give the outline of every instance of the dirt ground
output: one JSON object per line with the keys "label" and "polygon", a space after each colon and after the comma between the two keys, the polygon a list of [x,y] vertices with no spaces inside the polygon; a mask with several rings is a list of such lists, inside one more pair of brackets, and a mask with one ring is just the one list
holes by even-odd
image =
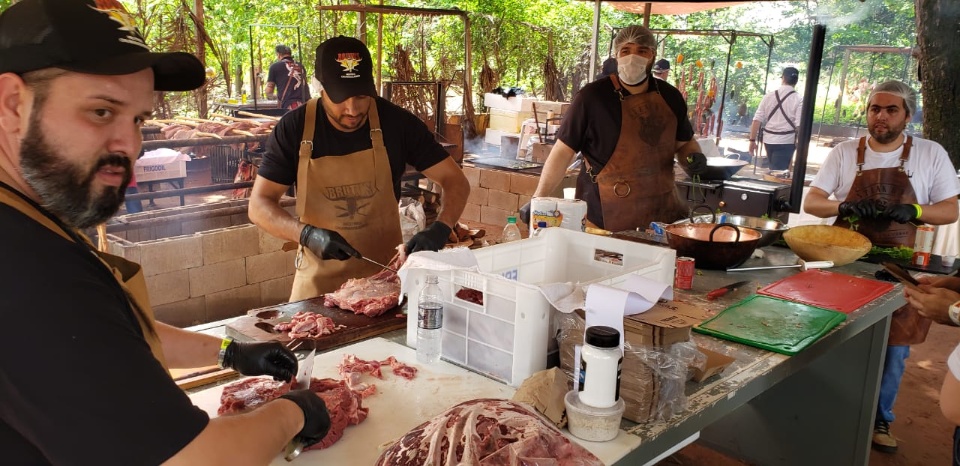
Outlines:
{"label": "dirt ground", "polygon": [[[899,448],[893,455],[871,450],[869,465],[874,466],[893,466],[950,465],[952,460],[952,438],[954,426],[942,416],[938,404],[939,392],[946,369],[946,357],[960,341],[960,329],[934,324],[925,343],[913,346],[894,409],[896,419],[891,425],[891,431],[898,440]],[[751,464],[725,456],[696,442],[659,463],[658,466],[691,465],[730,466]]]}

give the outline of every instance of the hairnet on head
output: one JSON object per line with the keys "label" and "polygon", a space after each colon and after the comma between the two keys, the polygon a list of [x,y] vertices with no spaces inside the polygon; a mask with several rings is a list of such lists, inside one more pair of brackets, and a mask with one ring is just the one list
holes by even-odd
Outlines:
{"label": "hairnet on head", "polygon": [[619,30],[613,41],[613,52],[614,56],[618,55],[620,48],[627,43],[634,43],[638,45],[650,47],[655,49],[657,45],[656,40],[652,32],[647,27],[636,25],[632,25]]}
{"label": "hairnet on head", "polygon": [[905,107],[909,115],[915,115],[917,104],[917,92],[909,86],[902,82],[894,80],[890,80],[879,84],[875,86],[870,95],[868,101],[868,106],[872,101],[875,94],[882,93],[889,94],[900,97],[904,100]]}

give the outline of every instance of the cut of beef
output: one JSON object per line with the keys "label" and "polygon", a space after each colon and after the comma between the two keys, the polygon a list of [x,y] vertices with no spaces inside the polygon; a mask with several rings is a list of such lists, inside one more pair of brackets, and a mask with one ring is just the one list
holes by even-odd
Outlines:
{"label": "cut of beef", "polygon": [[273,400],[290,391],[292,385],[287,382],[276,382],[271,378],[258,377],[245,379],[225,386],[221,396],[221,405],[218,411],[218,415],[237,413],[252,409]]}
{"label": "cut of beef", "polygon": [[338,367],[341,378],[352,390],[360,392],[364,398],[376,394],[376,385],[365,383],[361,381],[362,374],[368,374],[382,380],[383,376],[381,370],[382,365],[389,365],[393,373],[398,376],[411,381],[415,377],[417,370],[415,367],[409,366],[399,361],[392,355],[383,361],[369,360],[364,360],[350,354],[344,354],[343,361]]}
{"label": "cut of beef", "polygon": [[[325,295],[324,305],[328,307],[336,307],[372,317],[378,316],[390,309],[394,308],[399,304],[400,290],[400,280],[396,273],[386,270],[382,271],[370,277],[357,279],[350,279],[336,291]],[[388,265],[396,270],[399,256]]]}
{"label": "cut of beef", "polygon": [[281,323],[274,326],[275,330],[281,332],[287,332],[291,338],[306,338],[317,337],[331,334],[336,331],[347,327],[343,325],[338,325],[329,317],[313,312],[300,311],[293,315],[290,322],[286,323]]}
{"label": "cut of beef", "polygon": [[436,466],[473,465],[545,465],[568,466],[602,466],[602,462],[586,449],[566,438],[553,424],[522,404],[506,400],[490,399],[480,399],[464,402],[454,407],[413,429],[386,449],[379,458],[377,465],[409,466],[430,464]]}

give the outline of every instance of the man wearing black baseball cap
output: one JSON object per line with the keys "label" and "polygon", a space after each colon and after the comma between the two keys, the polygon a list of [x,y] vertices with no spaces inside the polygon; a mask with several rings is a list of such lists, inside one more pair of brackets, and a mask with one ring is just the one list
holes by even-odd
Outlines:
{"label": "man wearing black baseball cap", "polygon": [[[292,379],[298,365],[292,353],[278,344],[244,344],[182,330],[154,321],[140,265],[96,250],[81,230],[104,222],[117,212],[142,142],[141,125],[152,113],[155,90],[193,90],[204,82],[204,71],[198,59],[186,53],[153,53],[147,47],[132,18],[116,0],[22,0],[0,13],[0,226],[0,294],[2,298],[0,336],[0,449],[5,464],[163,464],[209,464],[213,461],[267,463],[295,436],[308,445],[322,439],[330,423],[324,402],[309,390],[296,390],[248,415],[210,419],[177,387],[166,369],[221,365],[247,375],[269,375],[284,382]],[[55,360],[56,374],[45,373],[44,367]],[[37,334],[29,328],[42,329],[43,342],[37,345]]]}
{"label": "man wearing black baseball cap", "polygon": [[797,126],[799,124],[802,105],[802,97],[796,92],[795,87],[799,78],[799,72],[797,68],[789,66],[783,69],[781,87],[763,97],[756,112],[750,129],[749,150],[752,156],[757,156],[758,142],[762,142],[767,153],[770,170],[784,170],[788,169],[796,148]]}
{"label": "man wearing black baseball cap", "polygon": [[[367,46],[355,38],[340,36],[323,41],[316,49],[315,74],[322,87],[320,98],[286,114],[277,125],[267,142],[267,146],[250,199],[249,218],[272,235],[290,242],[288,247],[299,247],[291,301],[315,297],[335,290],[350,278],[369,277],[382,270],[376,265],[359,259],[364,256],[382,264],[390,262],[402,240],[398,210],[401,177],[408,163],[442,188],[442,206],[436,221],[410,239],[405,246],[408,253],[443,248],[465,205],[470,187],[459,166],[436,141],[431,131],[413,114],[377,96],[373,78],[373,63]],[[296,217],[280,207],[280,199],[295,181],[297,186]]]}

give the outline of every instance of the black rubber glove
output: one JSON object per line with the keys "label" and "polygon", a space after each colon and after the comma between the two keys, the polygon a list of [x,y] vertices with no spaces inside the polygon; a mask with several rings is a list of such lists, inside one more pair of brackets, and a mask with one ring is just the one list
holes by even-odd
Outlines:
{"label": "black rubber glove", "polygon": [[841,203],[838,208],[840,218],[854,216],[861,218],[876,218],[880,213],[883,210],[880,204],[875,199],[862,199],[855,201],[846,201]]}
{"label": "black rubber glove", "polygon": [[331,423],[327,407],[322,399],[315,393],[308,389],[300,389],[288,392],[280,397],[290,400],[297,404],[303,412],[304,416],[304,425],[300,432],[293,439],[302,442],[304,448],[308,447],[317,443],[325,437],[330,429]]}
{"label": "black rubber glove", "polygon": [[278,342],[246,343],[232,341],[225,350],[223,360],[223,367],[233,369],[243,375],[250,376],[267,375],[272,376],[275,380],[288,382],[295,376],[298,366],[297,360],[294,353]]}
{"label": "black rubber glove", "polygon": [[437,251],[443,248],[446,244],[452,228],[439,221],[436,221],[424,230],[415,234],[405,246],[407,255],[422,250],[433,251]]}
{"label": "black rubber glove", "polygon": [[519,217],[522,222],[530,226],[531,216],[531,202],[528,202],[522,206],[519,210]]}
{"label": "black rubber glove", "polygon": [[700,175],[706,172],[708,166],[706,156],[702,153],[697,152],[693,152],[688,155],[688,164],[687,168],[690,175]]}
{"label": "black rubber glove", "polygon": [[906,223],[916,219],[918,216],[917,208],[912,204],[896,204],[890,206],[883,210],[882,215],[899,223]]}
{"label": "black rubber glove", "polygon": [[300,244],[307,248],[317,256],[325,260],[335,259],[338,260],[346,260],[352,258],[360,258],[361,254],[352,247],[340,234],[335,231],[318,228],[311,225],[306,225],[301,232],[300,239]]}

